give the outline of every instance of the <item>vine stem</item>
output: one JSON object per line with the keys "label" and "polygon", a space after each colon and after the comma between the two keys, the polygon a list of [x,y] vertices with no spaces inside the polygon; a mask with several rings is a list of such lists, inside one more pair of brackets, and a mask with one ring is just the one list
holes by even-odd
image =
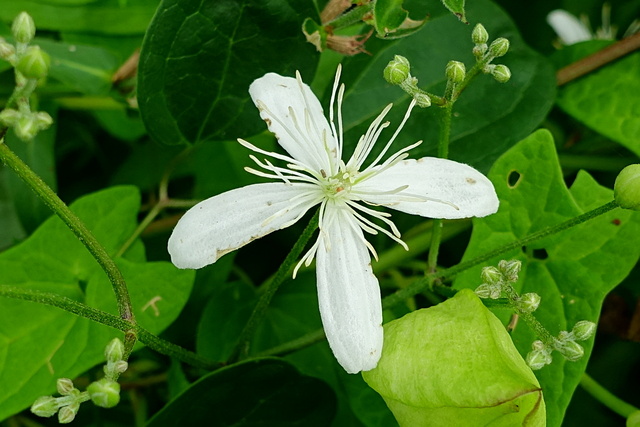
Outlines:
{"label": "vine stem", "polygon": [[117,301],[119,312],[122,319],[128,322],[130,327],[136,323],[126,283],[122,274],[111,257],[86,226],[42,179],[25,164],[7,145],[4,141],[5,129],[0,135],[0,158],[2,162],[14,171],[53,211],[70,229],[88,250],[107,275],[112,285]]}
{"label": "vine stem", "polygon": [[262,287],[262,292],[258,301],[251,315],[239,337],[238,342],[228,359],[228,363],[233,363],[247,357],[250,345],[250,341],[256,329],[262,321],[269,305],[278,288],[289,274],[290,269],[300,256],[310,238],[317,228],[319,220],[319,210],[317,210],[309,223],[277,271],[274,278]]}
{"label": "vine stem", "polygon": [[625,418],[627,418],[634,413],[640,411],[639,409],[619,398],[606,389],[585,372],[581,378],[580,385],[597,400],[616,413]]}
{"label": "vine stem", "polygon": [[133,336],[153,350],[165,355],[175,358],[196,367],[211,370],[225,366],[222,362],[213,361],[160,338],[140,326],[118,316],[102,311],[66,297],[51,293],[7,285],[0,285],[0,297],[10,298],[38,303],[59,308],[67,312],[116,329],[125,333],[125,348],[126,346],[127,338]]}

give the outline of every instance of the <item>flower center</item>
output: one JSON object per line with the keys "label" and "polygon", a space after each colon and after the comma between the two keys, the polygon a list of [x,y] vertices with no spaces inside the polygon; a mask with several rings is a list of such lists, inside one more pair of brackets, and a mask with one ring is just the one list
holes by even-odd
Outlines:
{"label": "flower center", "polygon": [[320,183],[325,197],[332,199],[350,199],[350,195],[351,189],[354,184],[359,173],[357,170],[352,170],[345,167],[341,167],[338,173],[332,176],[325,176],[327,172],[321,171],[321,173],[324,179]]}

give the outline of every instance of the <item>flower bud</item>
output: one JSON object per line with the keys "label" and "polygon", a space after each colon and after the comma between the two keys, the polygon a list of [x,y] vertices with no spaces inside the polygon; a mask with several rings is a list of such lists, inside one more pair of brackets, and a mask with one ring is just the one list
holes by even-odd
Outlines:
{"label": "flower bud", "polygon": [[616,179],[614,186],[614,199],[621,208],[639,211],[640,209],[640,164],[634,164],[626,167],[622,170]]}
{"label": "flower bud", "polygon": [[5,109],[0,112],[0,123],[8,127],[14,126],[22,115],[17,110],[11,109]]}
{"label": "flower bud", "polygon": [[119,374],[123,373],[124,372],[128,369],[128,364],[126,361],[122,360],[118,361],[113,364],[114,370],[116,372]]}
{"label": "flower bud", "polygon": [[427,94],[418,92],[413,95],[413,97],[416,101],[416,104],[421,107],[424,108],[431,106],[431,100],[429,96]]}
{"label": "flower bud", "polygon": [[119,393],[120,391],[120,387],[119,383],[104,378],[95,382],[91,383],[87,389],[91,399],[95,405],[105,408],[110,408],[115,406],[119,403],[120,397]]}
{"label": "flower bud", "polygon": [[466,73],[465,65],[458,61],[449,61],[449,63],[447,64],[445,72],[447,79],[454,83],[460,83],[464,80]]}
{"label": "flower bud", "polygon": [[593,322],[584,320],[577,322],[574,326],[572,330],[573,335],[577,341],[583,341],[588,339],[592,337],[595,333],[597,325]]}
{"label": "flower bud", "polygon": [[477,296],[482,299],[490,298],[491,292],[491,286],[485,283],[477,287],[474,291]]}
{"label": "flower bud", "polygon": [[474,28],[472,32],[472,39],[473,43],[477,45],[479,44],[483,44],[487,43],[489,37],[488,33],[485,28],[482,24],[478,23]]}
{"label": "flower bud", "polygon": [[475,57],[479,59],[482,58],[485,53],[488,49],[488,46],[485,44],[480,44],[475,46],[474,47],[472,51],[472,52]]}
{"label": "flower bud", "polygon": [[552,358],[551,354],[547,351],[541,350],[533,350],[527,354],[526,358],[526,362],[529,367],[533,370],[538,370],[551,363],[552,363]]}
{"label": "flower bud", "polygon": [[41,396],[33,403],[30,409],[32,413],[38,416],[43,417],[50,417],[58,412],[58,406],[57,399],[51,396]]}
{"label": "flower bud", "polygon": [[509,41],[505,38],[498,38],[491,43],[489,47],[489,53],[494,57],[499,57],[503,56],[508,52],[510,45]]}
{"label": "flower bud", "polygon": [[513,260],[509,261],[501,260],[498,265],[498,269],[501,271],[504,276],[504,279],[510,282],[516,282],[518,279],[518,275],[521,269],[521,261],[517,260]]}
{"label": "flower bud", "polygon": [[25,141],[29,141],[33,139],[37,134],[39,129],[36,122],[31,115],[22,115],[14,125],[14,130],[16,134],[21,140]]}
{"label": "flower bud", "polygon": [[48,54],[41,50],[39,46],[30,46],[22,57],[21,57],[16,65],[16,69],[27,78],[38,79],[45,77],[47,75],[50,63],[50,58]]}
{"label": "flower bud", "polygon": [[14,19],[11,30],[14,37],[17,42],[22,43],[29,43],[34,38],[36,29],[35,24],[31,16],[26,12],[22,12]]}
{"label": "flower bud", "polygon": [[538,294],[534,293],[527,293],[520,296],[518,303],[518,307],[523,311],[527,313],[534,312],[538,307],[542,298]]}
{"label": "flower bud", "polygon": [[566,340],[556,347],[556,350],[562,354],[567,360],[572,361],[576,361],[582,358],[584,354],[584,348],[573,340]]}
{"label": "flower bud", "polygon": [[58,420],[60,424],[65,424],[69,423],[73,421],[79,409],[80,404],[76,402],[69,405],[61,408],[58,414]]}
{"label": "flower bud", "polygon": [[492,267],[484,267],[481,273],[481,277],[484,282],[490,285],[493,285],[502,281],[503,277],[502,273],[495,267],[491,266]]}
{"label": "flower bud", "polygon": [[630,414],[627,418],[626,423],[626,427],[640,427],[640,410],[636,410],[636,411]]}
{"label": "flower bud", "polygon": [[505,83],[509,81],[511,77],[511,73],[509,68],[507,66],[500,64],[499,64],[495,66],[491,72],[491,74],[494,78],[494,79],[500,83]]}
{"label": "flower bud", "polygon": [[386,81],[392,84],[397,85],[405,81],[410,75],[410,64],[408,60],[404,57],[399,55],[395,55],[393,60],[388,63],[383,72],[383,75]]}
{"label": "flower bud", "polygon": [[34,121],[39,130],[44,130],[50,127],[53,122],[53,120],[49,114],[45,112],[37,112],[32,115]]}
{"label": "flower bud", "polygon": [[108,362],[114,362],[121,361],[124,356],[124,346],[122,342],[119,338],[115,338],[110,341],[107,345],[105,349],[105,357]]}
{"label": "flower bud", "polygon": [[71,379],[65,378],[59,378],[57,381],[57,389],[58,393],[64,396],[70,395],[75,389],[75,387]]}

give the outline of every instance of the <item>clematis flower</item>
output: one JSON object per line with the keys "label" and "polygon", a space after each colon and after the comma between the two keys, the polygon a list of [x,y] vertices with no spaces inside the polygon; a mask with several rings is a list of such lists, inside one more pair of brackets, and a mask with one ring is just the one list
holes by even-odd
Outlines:
{"label": "clematis flower", "polygon": [[488,215],[497,211],[498,200],[492,184],[486,177],[471,167],[457,162],[436,158],[407,159],[407,151],[419,145],[420,141],[401,149],[384,159],[393,142],[408,118],[415,102],[411,103],[400,125],[373,161],[366,162],[376,142],[389,123],[383,121],[393,104],[388,105],[360,138],[354,152],[346,162],[342,160],[344,146],[341,114],[344,86],[339,84],[340,72],[339,67],[332,90],[329,120],[325,118],[319,101],[297,73],[296,79],[269,73],[251,83],[249,92],[262,117],[287,154],[265,151],[240,138],[239,143],[253,152],[280,161],[282,165],[250,155],[259,169],[245,168],[248,172],[277,181],[250,185],[229,191],[203,201],[189,210],[177,224],[167,245],[173,262],[179,268],[200,268],[215,262],[222,256],[274,231],[288,227],[300,220],[309,209],[319,205],[319,236],[295,269],[316,259],[318,297],[321,317],[329,344],[337,360],[347,372],[352,373],[373,369],[379,360],[383,339],[381,298],[378,282],[372,271],[371,255],[377,258],[376,252],[364,235],[383,233],[406,248],[389,214],[371,206],[382,206],[425,217],[449,219]]}

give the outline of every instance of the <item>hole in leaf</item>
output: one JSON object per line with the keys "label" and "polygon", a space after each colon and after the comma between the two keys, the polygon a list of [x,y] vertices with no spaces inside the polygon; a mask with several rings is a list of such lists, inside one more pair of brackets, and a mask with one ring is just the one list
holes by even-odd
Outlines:
{"label": "hole in leaf", "polygon": [[544,260],[548,258],[548,253],[545,248],[537,249],[532,249],[528,248],[525,246],[523,246],[522,249],[524,253],[531,257],[535,259]]}
{"label": "hole in leaf", "polygon": [[519,183],[522,177],[520,173],[515,170],[513,170],[509,172],[507,179],[507,181],[509,188],[515,188]]}

